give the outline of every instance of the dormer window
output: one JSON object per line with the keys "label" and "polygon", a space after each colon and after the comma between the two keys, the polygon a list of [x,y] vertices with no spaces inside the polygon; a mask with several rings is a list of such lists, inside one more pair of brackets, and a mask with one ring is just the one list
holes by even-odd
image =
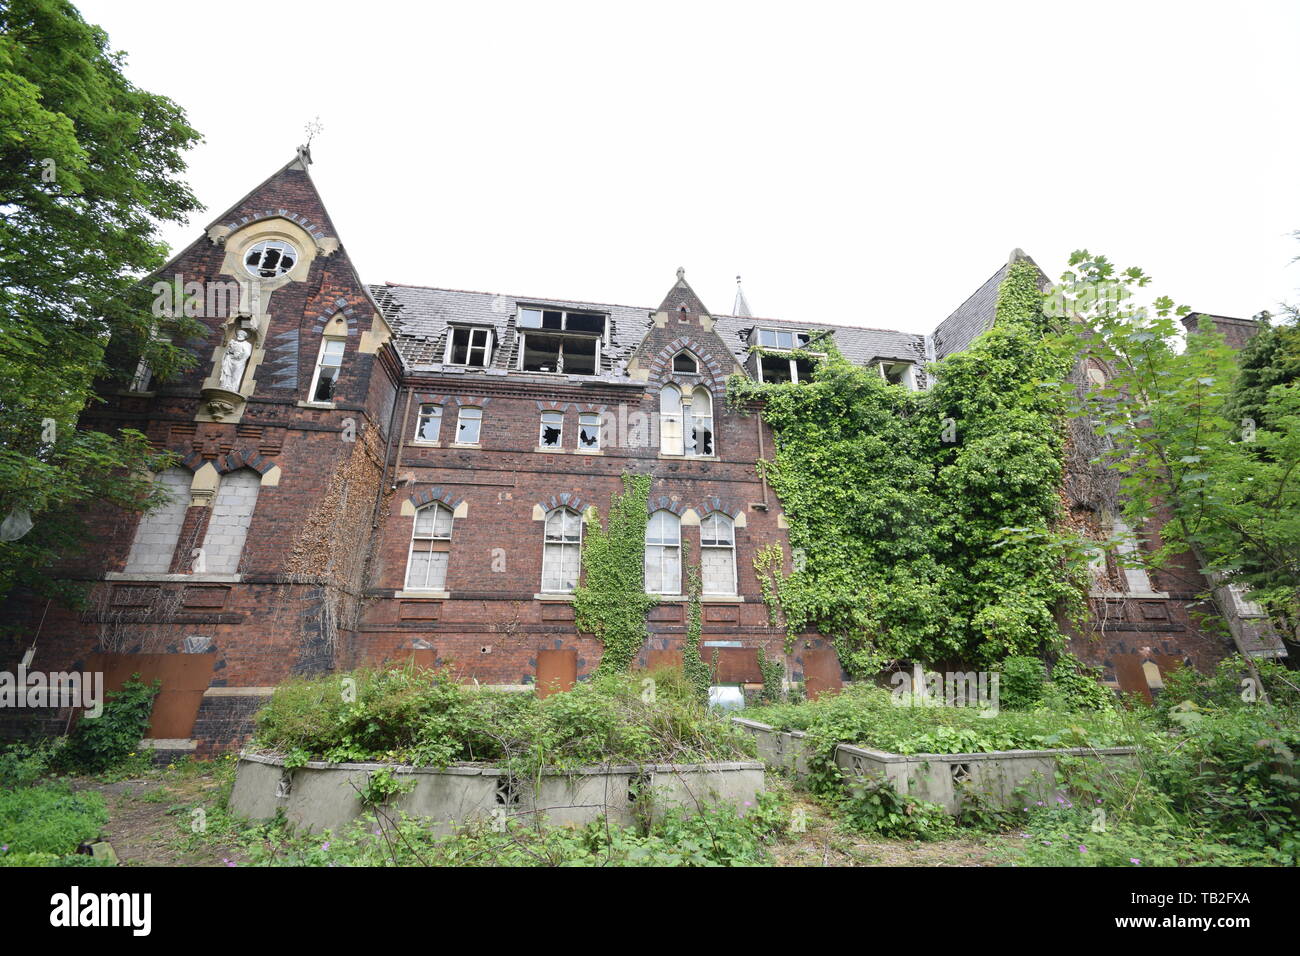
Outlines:
{"label": "dormer window", "polygon": [[807,381],[811,379],[818,352],[799,356],[778,354],[784,352],[804,351],[811,342],[813,333],[792,330],[757,328],[753,334],[753,341],[759,350],[756,365],[759,381],[766,383],[785,383]]}
{"label": "dormer window", "polygon": [[916,390],[915,368],[913,363],[902,361],[881,361],[879,366],[882,376],[888,385],[901,385],[910,390]]}
{"label": "dormer window", "polygon": [[521,306],[518,317],[520,340],[518,366],[523,371],[561,373],[571,375],[596,375],[600,367],[600,348],[607,335],[608,318],[605,314]]}
{"label": "dormer window", "polygon": [[488,367],[491,361],[492,339],[492,330],[486,328],[460,327],[451,327],[449,331],[444,359],[444,364],[469,367]]}

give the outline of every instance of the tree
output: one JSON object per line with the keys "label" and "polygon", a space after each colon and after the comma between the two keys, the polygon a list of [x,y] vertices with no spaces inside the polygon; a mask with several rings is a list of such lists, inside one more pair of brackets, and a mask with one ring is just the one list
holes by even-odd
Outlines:
{"label": "tree", "polygon": [[[125,430],[109,434],[76,427],[94,393],[96,381],[129,378],[142,355],[161,379],[195,359],[181,346],[195,325],[167,330],[177,345],[159,338],[147,290],[138,280],[164,263],[166,250],[156,233],[159,222],[181,221],[200,204],[179,177],[184,168],[182,153],[199,139],[180,107],[167,98],[135,88],[123,75],[124,54],[109,51],[106,32],[88,23],[65,0],[13,0],[0,7],[0,519],[6,519],[0,543],[0,598],[18,584],[48,595],[63,590],[42,571],[80,541],[80,523],[75,514],[82,503],[100,499],[131,509],[156,504],[144,471],[162,465],[141,433]],[[105,354],[110,340],[130,361],[110,366]]]}
{"label": "tree", "polygon": [[1190,314],[1167,297],[1156,298],[1149,307],[1140,303],[1141,292],[1152,280],[1137,267],[1118,272],[1105,257],[1077,251],[1053,296],[1053,308],[1078,317],[1079,349],[1103,361],[1114,373],[1105,386],[1093,389],[1076,405],[1075,414],[1088,417],[1113,444],[1102,460],[1119,474],[1123,512],[1130,527],[1138,529],[1163,510],[1169,517],[1149,552],[1152,563],[1165,566],[1172,555],[1192,551],[1212,571],[1249,588],[1251,598],[1264,604],[1292,628],[1300,610],[1300,380],[1286,374],[1294,360],[1292,330],[1268,330],[1240,356],[1227,346],[1210,319],[1202,317],[1198,331],[1183,339],[1173,318]]}

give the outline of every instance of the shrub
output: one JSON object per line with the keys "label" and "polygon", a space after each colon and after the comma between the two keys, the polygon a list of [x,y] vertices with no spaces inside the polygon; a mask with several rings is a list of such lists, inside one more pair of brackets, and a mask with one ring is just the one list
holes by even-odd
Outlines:
{"label": "shrub", "polygon": [[1102,673],[1100,668],[1086,664],[1069,654],[1062,654],[1053,666],[1051,685],[1058,693],[1057,699],[1069,710],[1082,711],[1107,712],[1113,710],[1115,702],[1114,693],[1100,683]]}
{"label": "shrub", "polygon": [[125,761],[138,750],[141,739],[147,734],[154,699],[160,682],[147,685],[140,682],[138,673],[118,691],[109,693],[99,718],[82,717],[57,757],[59,767],[70,772],[99,773],[109,770]]}
{"label": "shrub", "polygon": [[42,740],[34,742],[22,742],[14,743],[0,749],[0,788],[8,789],[30,785],[45,775],[52,769],[63,741],[59,738],[54,740]]}
{"label": "shrub", "polygon": [[1000,697],[1000,706],[1010,709],[1029,709],[1039,702],[1042,697],[1046,679],[1046,669],[1042,661],[1036,657],[1022,656],[1014,656],[1002,661],[999,693]]}
{"label": "shrub", "polygon": [[19,854],[52,854],[59,856],[74,853],[81,843],[94,840],[108,819],[103,797],[95,792],[73,793],[64,782],[0,791],[0,846],[8,847],[0,856],[0,860],[13,866]]}

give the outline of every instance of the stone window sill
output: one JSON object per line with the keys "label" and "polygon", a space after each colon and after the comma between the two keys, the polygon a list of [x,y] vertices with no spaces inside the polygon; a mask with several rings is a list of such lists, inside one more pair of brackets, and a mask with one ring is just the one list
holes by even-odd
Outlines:
{"label": "stone window sill", "polygon": [[414,439],[410,443],[410,445],[416,447],[441,447],[442,443],[439,441],[431,441]]}
{"label": "stone window sill", "polygon": [[535,593],[533,596],[535,600],[546,602],[572,603],[574,599],[573,593],[566,593],[552,592],[550,593]]}
{"label": "stone window sill", "polygon": [[177,574],[149,572],[106,572],[104,579],[108,581],[172,582],[204,582],[237,583],[243,579],[240,574],[218,573],[181,573]]}
{"label": "stone window sill", "polygon": [[448,446],[452,448],[473,449],[480,449],[481,445],[477,443],[450,442]]}
{"label": "stone window sill", "polygon": [[[700,600],[701,604],[739,604],[745,602],[744,596],[716,595],[701,595]],[[689,596],[678,594],[670,595],[654,594],[649,594],[662,602],[689,602]]]}
{"label": "stone window sill", "polygon": [[1089,598],[1110,599],[1114,600],[1127,599],[1146,599],[1150,600],[1161,599],[1169,599],[1169,592],[1120,592],[1098,591],[1089,591]]}
{"label": "stone window sill", "polygon": [[335,403],[328,403],[304,401],[299,401],[296,403],[297,407],[326,410],[331,410],[337,407]]}
{"label": "stone window sill", "polygon": [[394,597],[404,599],[432,599],[443,600],[450,599],[451,595],[449,591],[441,590],[431,590],[406,589],[395,592]]}

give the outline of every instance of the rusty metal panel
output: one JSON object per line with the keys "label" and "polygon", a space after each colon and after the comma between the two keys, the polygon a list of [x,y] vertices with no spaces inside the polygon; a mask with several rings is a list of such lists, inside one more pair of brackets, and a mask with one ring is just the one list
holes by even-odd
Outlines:
{"label": "rusty metal panel", "polygon": [[648,670],[671,669],[680,668],[682,664],[682,656],[681,651],[676,649],[658,650],[648,650],[646,656]]}
{"label": "rusty metal panel", "polygon": [[837,653],[832,649],[807,649],[802,653],[805,691],[810,700],[814,700],[823,693],[839,691],[842,687],[842,672]]}
{"label": "rusty metal panel", "polygon": [[161,681],[161,687],[154,703],[148,735],[152,738],[189,739],[204,694],[210,683],[217,655],[213,653],[201,654],[113,654],[98,653],[88,656],[88,670],[104,672],[105,692],[119,690],[136,672],[146,685],[157,679]]}
{"label": "rusty metal panel", "polygon": [[700,647],[701,657],[713,672],[713,683],[718,684],[737,684],[755,682],[761,682],[762,676],[758,663],[756,648],[733,647]]}
{"label": "rusty metal panel", "polygon": [[576,682],[577,670],[577,649],[550,649],[537,651],[537,695],[543,699],[553,693],[570,690]]}
{"label": "rusty metal panel", "polygon": [[1112,663],[1120,689],[1125,693],[1140,695],[1150,704],[1153,700],[1143,667],[1143,660],[1138,654],[1117,654],[1112,657]]}

